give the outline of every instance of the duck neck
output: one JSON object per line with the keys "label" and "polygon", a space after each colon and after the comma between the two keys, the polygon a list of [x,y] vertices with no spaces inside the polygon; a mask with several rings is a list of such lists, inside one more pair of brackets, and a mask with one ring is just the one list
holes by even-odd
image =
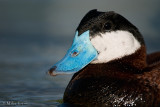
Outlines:
{"label": "duck neck", "polygon": [[120,59],[113,61],[110,62],[113,63],[119,63],[121,65],[126,66],[124,65],[129,66],[132,68],[134,68],[138,70],[139,71],[145,70],[143,69],[146,68],[147,64],[146,59],[146,49],[144,45],[142,45],[134,54],[126,56]]}
{"label": "duck neck", "polygon": [[138,74],[143,72],[143,71],[146,67],[147,66],[146,61],[146,51],[145,46],[141,46],[141,48],[137,50],[134,54],[127,56],[124,57],[120,59],[115,60],[105,63],[90,64],[88,65],[79,72],[80,76],[82,73],[83,77],[84,75],[87,76],[105,76],[105,74],[108,76],[113,76],[113,72],[115,76],[117,73],[118,77],[119,75],[123,75]]}

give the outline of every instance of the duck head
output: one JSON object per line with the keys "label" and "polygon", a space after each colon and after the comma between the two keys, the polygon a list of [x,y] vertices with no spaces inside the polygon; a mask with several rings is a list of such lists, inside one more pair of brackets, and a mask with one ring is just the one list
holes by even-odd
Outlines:
{"label": "duck head", "polygon": [[132,54],[138,50],[143,44],[144,46],[144,41],[142,36],[136,27],[132,24],[126,19],[122,16],[114,12],[100,12],[96,10],[90,10],[84,17],[77,28],[73,42],[70,48],[67,52],[63,59],[62,59],[51,67],[49,70],[49,74],[53,76],[60,74],[69,74],[77,72],[89,64],[106,63],[113,60],[123,58],[121,57],[127,56]]}

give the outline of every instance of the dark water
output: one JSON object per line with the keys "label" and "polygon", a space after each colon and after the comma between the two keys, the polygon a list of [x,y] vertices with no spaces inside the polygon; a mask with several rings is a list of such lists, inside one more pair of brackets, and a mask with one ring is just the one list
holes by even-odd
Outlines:
{"label": "dark water", "polygon": [[0,48],[1,51],[0,54],[0,106],[14,106],[14,105],[18,106],[22,106],[26,107],[31,106],[37,107],[44,106],[56,106],[60,104],[62,100],[64,90],[72,75],[65,75],[54,77],[52,77],[46,74],[46,72],[51,66],[53,64],[63,56],[66,49],[70,44],[66,41],[65,45],[62,42],[58,43],[59,41],[57,36],[56,40],[55,38],[43,37],[34,37],[12,36],[8,36],[4,35],[6,36],[1,36],[0,43],[1,43]]}

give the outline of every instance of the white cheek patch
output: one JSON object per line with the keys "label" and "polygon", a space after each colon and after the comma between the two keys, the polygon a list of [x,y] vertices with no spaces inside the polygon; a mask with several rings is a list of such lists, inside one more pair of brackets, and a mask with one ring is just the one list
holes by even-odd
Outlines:
{"label": "white cheek patch", "polygon": [[91,62],[92,64],[97,63],[105,63],[115,59],[121,58],[125,56],[129,55],[133,53],[140,48],[141,45],[140,44],[130,32],[126,31],[116,31],[112,32],[107,32],[103,34],[101,34],[101,36],[98,35],[91,39],[91,42],[92,44],[96,49],[99,53],[99,54],[96,60],[95,60]]}

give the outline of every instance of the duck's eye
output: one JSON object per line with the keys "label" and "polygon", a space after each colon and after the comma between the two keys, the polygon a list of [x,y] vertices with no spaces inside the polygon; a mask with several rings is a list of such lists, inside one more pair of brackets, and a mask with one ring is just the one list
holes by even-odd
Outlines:
{"label": "duck's eye", "polygon": [[110,30],[112,28],[111,23],[107,22],[106,24],[105,22],[104,29],[106,30]]}
{"label": "duck's eye", "polygon": [[76,51],[75,51],[71,54],[72,56],[73,57],[74,57],[78,55],[79,53]]}

